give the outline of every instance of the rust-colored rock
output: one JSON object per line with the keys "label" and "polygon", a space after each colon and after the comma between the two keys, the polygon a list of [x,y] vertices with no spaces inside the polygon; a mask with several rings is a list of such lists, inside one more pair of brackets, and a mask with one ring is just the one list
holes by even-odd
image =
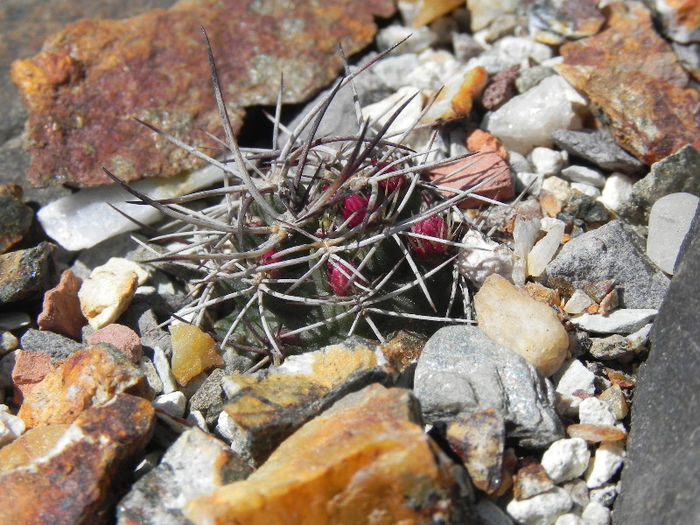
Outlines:
{"label": "rust-colored rock", "polygon": [[410,332],[400,331],[389,341],[381,345],[379,348],[386,359],[393,372],[402,374],[414,368],[425,344],[426,340],[425,336]]}
{"label": "rust-colored rock", "polygon": [[480,489],[490,495],[494,493],[500,486],[502,479],[502,463],[505,439],[505,424],[502,416],[492,408],[487,410],[463,416],[447,424],[446,436],[448,443],[464,463],[476,488]]}
{"label": "rust-colored rock", "polygon": [[62,334],[75,339],[80,339],[82,328],[87,322],[81,311],[78,292],[82,284],[82,279],[74,275],[71,270],[65,270],[62,274],[59,284],[54,288],[46,292],[44,296],[42,311],[39,315],[37,321],[40,330],[47,330]]}
{"label": "rust-colored rock", "polygon": [[138,363],[142,356],[142,346],[138,334],[128,327],[117,323],[112,323],[92,333],[87,339],[87,343],[91,345],[96,345],[102,343],[107,343],[111,344],[120,350],[134,363]]}
{"label": "rust-colored rock", "polygon": [[466,145],[469,151],[474,152],[493,152],[498,154],[502,159],[507,160],[508,156],[508,153],[506,149],[498,138],[491,134],[478,128],[477,128],[467,134]]}
{"label": "rust-colored rock", "polygon": [[517,500],[527,499],[547,491],[553,488],[554,484],[540,463],[536,462],[532,462],[524,466],[518,470],[514,477],[513,494]]}
{"label": "rust-colored rock", "polygon": [[[32,438],[42,440],[35,434],[43,431],[51,435],[46,437],[48,442],[55,440],[57,445],[35,460],[0,472],[0,523],[19,525],[54,524],[64,523],[89,525],[113,522],[113,505],[120,489],[119,481],[128,476],[134,459],[150,440],[154,424],[154,410],[148,401],[126,394],[119,394],[106,404],[86,410],[62,433],[53,426],[37,429]],[[11,445],[15,447],[26,446],[21,437]],[[56,433],[62,434],[57,441]]]}
{"label": "rust-colored rock", "polygon": [[183,0],[168,10],[157,9],[128,19],[108,20],[87,19],[75,22],[48,39],[39,55],[13,63],[11,74],[29,110],[27,133],[32,160],[27,175],[33,185],[69,183],[87,187],[112,182],[100,171],[103,166],[129,182],[142,177],[169,176],[200,166],[201,162],[140,127],[133,119],[142,118],[190,143],[214,145],[201,130],[221,135],[221,128],[209,78],[208,63],[199,27],[206,27],[217,59],[221,82],[235,129],[240,127],[246,105],[274,104],[281,72],[285,77],[285,102],[299,102],[332,79],[342,64],[336,45],[342,44],[347,55],[356,52],[372,41],[376,28],[371,15],[390,16],[396,8],[391,0],[330,0],[318,5],[306,2],[243,2],[239,0]]}
{"label": "rust-colored rock", "polygon": [[280,445],[267,461],[245,481],[233,483],[190,501],[183,513],[196,524],[243,523],[247,525],[301,523],[305,525],[371,523],[375,525],[404,523],[427,524],[439,521],[450,523],[470,523],[468,488],[459,483],[459,468],[423,432],[418,404],[408,390],[373,385],[347,396],[321,415],[306,424]]}
{"label": "rust-colored rock", "polygon": [[608,115],[613,136],[620,145],[645,163],[649,165],[675,152],[688,143],[700,148],[700,94],[688,86],[689,79],[669,45],[655,32],[648,9],[637,1],[611,3],[607,28],[596,36],[563,45],[560,50],[565,62],[555,67],[573,86],[582,91]]}
{"label": "rust-colored rock", "polygon": [[35,385],[42,381],[47,374],[54,369],[49,354],[44,352],[19,350],[15,355],[15,363],[12,372],[12,381],[15,388],[15,402],[19,404],[31,391]]}
{"label": "rust-colored rock", "polygon": [[[426,175],[432,182],[458,190],[465,190],[479,186],[473,193],[485,197],[501,200],[508,200],[514,196],[514,189],[510,175],[510,169],[507,163],[496,153],[487,151],[447,164],[429,170]],[[471,197],[466,199],[458,205],[462,208],[473,208],[483,205],[484,201]],[[444,193],[447,198],[455,194],[445,189]]]}
{"label": "rust-colored rock", "polygon": [[98,345],[77,351],[60,364],[56,369],[48,373],[31,391],[25,398],[18,414],[25,422],[27,428],[48,424],[73,422],[84,410],[92,406],[100,406],[106,403],[117,394],[123,392],[141,396],[148,396],[148,388],[143,373],[121,353],[107,346]]}

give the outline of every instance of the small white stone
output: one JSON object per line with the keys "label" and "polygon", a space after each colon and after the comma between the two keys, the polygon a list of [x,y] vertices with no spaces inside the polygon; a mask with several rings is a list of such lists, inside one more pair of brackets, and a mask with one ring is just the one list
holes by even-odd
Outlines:
{"label": "small white stone", "polygon": [[554,196],[562,204],[567,201],[572,192],[570,184],[566,181],[556,176],[545,178],[542,184],[542,190],[546,191]]}
{"label": "small white stone", "polygon": [[626,175],[616,172],[608,176],[602,191],[601,196],[597,199],[609,209],[615,211],[619,210],[631,197],[634,179]]}
{"label": "small white stone", "polygon": [[593,459],[590,463],[585,476],[587,486],[591,489],[600,487],[607,483],[617,472],[622,465],[625,454],[625,450],[621,442],[603,442],[596,451]]}
{"label": "small white stone", "polygon": [[626,338],[628,340],[630,348],[636,350],[640,348],[648,342],[649,336],[654,323],[648,323],[638,330],[628,335]]}
{"label": "small white stone", "polygon": [[552,145],[551,132],[555,129],[579,129],[582,123],[578,113],[586,107],[585,100],[560,75],[554,75],[544,79],[535,87],[520,95],[514,97],[494,112],[487,115],[482,127],[499,138],[507,148],[525,155],[537,146],[548,147]]}
{"label": "small white stone", "polygon": [[577,191],[593,199],[597,199],[601,195],[601,191],[596,187],[587,183],[577,182],[572,182],[571,187],[572,191]]}
{"label": "small white stone", "polygon": [[184,416],[187,400],[184,394],[180,391],[175,391],[170,393],[157,396],[152,403],[155,408],[159,409],[172,416],[180,418]]}
{"label": "small white stone", "polygon": [[581,390],[591,395],[595,394],[595,388],[594,383],[596,375],[587,368],[578,359],[574,359],[565,364],[560,371],[555,375],[554,380],[556,386],[555,391],[560,394],[570,396],[577,390]]}
{"label": "small white stone", "polygon": [[592,501],[584,508],[581,516],[583,520],[584,525],[610,525],[610,510],[606,507],[594,501]]}
{"label": "small white stone", "polygon": [[528,38],[509,36],[505,36],[494,43],[493,49],[497,52],[503,68],[517,64],[521,64],[531,59],[538,63],[548,59],[552,57],[552,49],[546,45],[532,40]]}
{"label": "small white stone", "polygon": [[513,499],[506,507],[507,512],[519,523],[529,525],[549,525],[555,522],[557,517],[568,512],[572,506],[572,501],[570,496],[567,491],[559,487],[555,487],[550,490],[525,500],[521,500]]}
{"label": "small white stone", "polygon": [[7,331],[0,331],[0,356],[12,351],[16,350],[19,346],[19,342],[16,336],[14,336],[11,332]]}
{"label": "small white stone", "polygon": [[586,293],[579,289],[576,289],[567,302],[564,307],[564,311],[569,314],[579,314],[584,312],[586,308],[593,304],[593,301]]}
{"label": "small white stone", "polygon": [[535,171],[535,169],[531,162],[523,155],[515,151],[509,150],[507,159],[512,171],[517,173],[520,172],[529,172],[531,173]]}
{"label": "small white stone", "polygon": [[178,390],[174,377],[171,370],[169,361],[164,352],[161,348],[156,346],[154,349],[153,363],[163,386],[163,393],[168,394],[174,391]]}
{"label": "small white stone", "polygon": [[406,72],[418,68],[418,56],[414,53],[404,53],[399,55],[389,56],[380,61],[373,66],[372,71],[388,86],[395,90],[397,90],[406,85],[405,79],[406,77]]}
{"label": "small white stone", "polygon": [[409,37],[395,52],[400,53],[418,53],[430,47],[438,40],[438,36],[434,33],[426,26],[416,28],[403,26],[394,24],[380,30],[376,36],[376,44],[379,50],[383,51],[397,44],[401,41]]}
{"label": "small white stone", "polygon": [[475,230],[468,230],[461,242],[465,247],[461,248],[457,261],[459,272],[476,286],[481,287],[485,279],[490,275],[495,273],[510,279],[512,272],[512,255],[510,251],[505,245],[494,242]]}
{"label": "small white stone", "polygon": [[579,406],[579,419],[581,424],[586,424],[606,426],[613,426],[617,423],[617,419],[611,409],[608,403],[595,397],[590,397],[582,401]]}
{"label": "small white stone", "polygon": [[561,483],[576,478],[585,472],[589,462],[590,456],[590,452],[585,441],[580,438],[573,438],[569,439],[561,439],[553,442],[543,455],[541,462],[543,468],[554,483]]}
{"label": "small white stone", "polygon": [[196,426],[205,431],[208,431],[208,427],[205,419],[201,411],[197,410],[191,410],[186,419],[190,423]]}
{"label": "small white stone", "polygon": [[10,414],[6,405],[0,405],[0,447],[1,447],[13,441],[21,435],[25,430],[25,424],[22,419],[14,415]]}
{"label": "small white stone", "polygon": [[682,242],[689,230],[698,206],[699,198],[689,193],[673,193],[658,199],[651,208],[649,219],[649,228],[646,249],[647,256],[663,271],[672,275]]}
{"label": "small white stone", "polygon": [[527,260],[527,271],[528,275],[537,277],[542,274],[547,264],[551,261],[559,247],[565,231],[565,224],[561,221],[557,221],[548,226],[548,233],[537,242],[528,255]]}
{"label": "small white stone", "polygon": [[218,434],[230,443],[237,437],[240,431],[236,423],[230,415],[225,411],[221,411],[217,420],[216,430]]}
{"label": "small white stone", "polygon": [[113,322],[127,309],[133,298],[139,279],[144,279],[148,277],[148,273],[135,263],[124,259],[112,258],[105,264],[93,269],[88,279],[84,280],[78,292],[81,310],[92,328],[99,329]]}
{"label": "small white stone", "polygon": [[618,488],[617,484],[608,484],[599,488],[593,489],[589,492],[590,496],[590,500],[598,503],[609,508],[611,508],[618,494]]}
{"label": "small white stone", "polygon": [[553,149],[542,147],[535,147],[532,151],[529,156],[531,162],[535,168],[536,172],[545,176],[558,175],[561,170],[565,166],[567,157],[566,152],[553,150]]}
{"label": "small white stone", "polygon": [[520,171],[515,173],[515,188],[518,193],[527,190],[527,193],[534,196],[538,196],[541,190],[544,179],[543,175],[531,172]]}
{"label": "small white stone", "polygon": [[577,165],[571,165],[561,170],[561,176],[571,182],[576,182],[589,184],[598,188],[603,188],[607,179],[597,170],[583,166]]}
{"label": "small white stone", "polygon": [[567,513],[558,517],[554,525],[585,525],[583,519],[575,514],[571,513]]}
{"label": "small white stone", "polygon": [[512,276],[514,284],[522,286],[525,282],[527,265],[527,256],[533,247],[540,228],[540,220],[536,218],[528,218],[518,215],[516,218],[513,233],[514,246],[513,257],[513,271]]}
{"label": "small white stone", "polygon": [[615,333],[624,334],[629,334],[638,330],[653,320],[658,311],[655,309],[618,309],[606,315],[592,314],[583,314],[579,316],[571,318],[571,322],[579,328],[590,332],[606,334],[611,334]]}

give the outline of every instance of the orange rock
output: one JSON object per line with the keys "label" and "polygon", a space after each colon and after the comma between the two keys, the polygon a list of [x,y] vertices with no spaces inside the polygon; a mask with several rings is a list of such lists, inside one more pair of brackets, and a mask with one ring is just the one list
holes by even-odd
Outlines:
{"label": "orange rock", "polygon": [[[141,452],[151,438],[154,425],[154,410],[149,401],[126,394],[119,394],[104,405],[87,409],[64,431],[54,425],[36,430],[31,439],[44,444],[19,444],[29,447],[28,462],[0,472],[0,523],[22,525],[70,523],[88,525],[113,522],[113,501],[119,493],[118,484],[130,476],[134,458]],[[22,451],[12,455],[13,461],[19,461]],[[52,441],[57,445],[44,450]],[[60,440],[55,439],[60,432]]]}
{"label": "orange rock", "polygon": [[16,389],[15,403],[20,404],[25,397],[30,393],[34,386],[44,379],[45,376],[54,369],[53,365],[48,354],[44,352],[19,350],[15,355],[15,363],[12,372],[12,382]]}
{"label": "orange rock", "polygon": [[[479,186],[472,192],[485,197],[501,200],[508,200],[514,196],[514,190],[510,174],[510,169],[508,165],[498,154],[490,152],[476,154],[466,158],[428,170],[426,174],[429,179],[437,184],[458,190],[465,190]],[[481,206],[484,202],[475,198],[467,198],[459,204],[460,208],[471,208]],[[448,190],[443,190],[443,194],[448,198],[455,194]]]}
{"label": "orange rock", "polygon": [[457,72],[446,80],[443,87],[421,120],[421,124],[431,124],[437,122],[465,117],[470,113],[476,100],[486,84],[488,74],[482,66],[477,66],[465,72]]}
{"label": "orange rock", "polygon": [[537,282],[529,282],[524,285],[525,291],[534,299],[549,305],[558,307],[561,302],[561,298],[559,292],[555,289],[548,288]]}
{"label": "orange rock", "polygon": [[327,411],[306,424],[280,445],[267,461],[245,481],[233,483],[190,501],[184,509],[185,516],[197,524],[244,523],[248,525],[301,523],[308,525],[335,523],[340,525],[413,523],[428,524],[440,520],[450,523],[468,523],[466,487],[460,485],[457,466],[423,433],[417,402],[408,390],[390,389],[374,384],[344,398]]}
{"label": "orange rock", "polygon": [[41,330],[47,330],[63,334],[74,339],[79,340],[81,336],[81,329],[87,322],[81,311],[78,294],[83,280],[75,276],[71,270],[65,270],[62,274],[59,284],[54,288],[46,292],[44,296],[42,310],[37,320],[38,325]]}
{"label": "orange rock", "polygon": [[216,366],[222,366],[224,362],[218,351],[216,343],[210,335],[202,331],[196,326],[184,323],[178,323],[170,327],[172,350],[172,371],[175,378],[180,385],[185,385],[192,379],[204,371]]}
{"label": "orange rock", "polygon": [[467,134],[466,143],[467,148],[472,152],[493,152],[498,154],[502,159],[507,160],[508,156],[508,152],[498,138],[491,134],[478,128]]}
{"label": "orange rock", "polygon": [[30,393],[26,396],[18,414],[25,422],[28,429],[41,425],[72,422],[86,409],[92,406],[100,406],[106,403],[118,393],[124,392],[147,397],[149,393],[144,374],[121,353],[108,346],[97,345],[75,352],[34,386]]}
{"label": "orange rock", "polygon": [[336,48],[341,41],[346,54],[353,54],[372,42],[376,29],[372,16],[391,16],[396,8],[392,0],[324,0],[322,8],[308,2],[256,3],[233,0],[178,1],[170,10],[157,9],[123,20],[85,19],[72,23],[46,41],[39,55],[13,63],[11,74],[29,110],[27,129],[32,160],[26,175],[33,185],[71,183],[88,186],[111,183],[100,168],[105,167],[127,182],[143,177],[170,176],[200,166],[201,162],[160,138],[154,146],[154,135],[132,121],[141,118],[189,143],[201,141],[202,130],[219,134],[221,126],[211,88],[208,61],[199,28],[207,28],[218,63],[218,71],[234,129],[241,127],[245,106],[275,103],[281,72],[293,79],[285,84],[285,102],[299,102],[335,77],[343,62]]}
{"label": "orange rock", "polygon": [[0,448],[0,472],[11,470],[19,466],[27,465],[42,457],[50,451],[70,426],[69,424],[56,424],[52,425],[46,425],[28,430],[18,438],[4,447]]}
{"label": "orange rock", "polygon": [[578,437],[590,442],[617,441],[626,439],[627,433],[623,430],[614,426],[610,426],[587,424],[573,424],[566,427],[567,434],[572,438]]}
{"label": "orange rock", "polygon": [[421,5],[416,16],[410,24],[414,27],[418,27],[426,25],[443,16],[449,13],[458,7],[464,6],[464,0],[418,0]]}
{"label": "orange rock", "polygon": [[400,374],[404,372],[416,363],[421,353],[426,341],[425,337],[411,332],[401,331],[389,341],[383,344],[379,348],[387,360],[393,371]]}

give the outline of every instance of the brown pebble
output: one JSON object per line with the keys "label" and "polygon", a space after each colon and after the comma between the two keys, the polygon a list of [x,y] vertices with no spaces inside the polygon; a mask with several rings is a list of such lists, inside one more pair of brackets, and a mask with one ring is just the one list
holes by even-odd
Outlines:
{"label": "brown pebble", "polygon": [[138,334],[128,327],[117,323],[112,323],[96,331],[87,338],[87,342],[91,345],[103,343],[107,343],[111,344],[123,352],[132,362],[136,363],[142,358],[142,346]]}
{"label": "brown pebble", "polygon": [[78,340],[81,336],[81,329],[87,322],[81,311],[78,296],[78,292],[82,284],[82,279],[74,275],[71,270],[65,270],[62,274],[59,284],[54,288],[46,292],[44,296],[42,311],[38,316],[37,323],[40,329],[51,331],[65,335]]}
{"label": "brown pebble", "polygon": [[582,438],[588,442],[619,441],[627,438],[627,433],[623,430],[613,426],[586,424],[573,424],[568,426],[566,430],[568,435],[572,438]]}
{"label": "brown pebble", "polygon": [[14,403],[21,404],[24,398],[30,393],[34,386],[42,380],[50,372],[54,369],[48,354],[44,352],[20,350],[15,353],[15,363],[12,372],[12,379],[15,390],[15,394]]}

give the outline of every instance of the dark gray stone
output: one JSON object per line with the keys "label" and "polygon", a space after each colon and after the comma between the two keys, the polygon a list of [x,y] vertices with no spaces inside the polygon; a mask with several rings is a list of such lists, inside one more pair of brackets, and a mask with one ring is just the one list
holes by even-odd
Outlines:
{"label": "dark gray stone", "polygon": [[20,250],[0,255],[0,305],[26,300],[33,300],[40,299],[42,293],[53,285],[56,277],[53,256],[56,246],[48,242],[43,242],[36,246],[25,250]]}
{"label": "dark gray stone", "polygon": [[676,271],[667,296],[658,314],[652,334],[650,355],[638,373],[627,451],[627,460],[622,472],[621,493],[614,506],[613,523],[620,525],[692,524],[697,523],[700,516],[700,499],[697,494],[700,483],[700,419],[697,414],[700,403],[700,323],[698,317],[700,307],[700,213],[696,213],[694,222],[684,244]]}
{"label": "dark gray stone", "polygon": [[632,228],[620,220],[614,220],[601,227],[576,237],[564,245],[559,254],[545,267],[548,280],[563,279],[581,289],[585,283],[615,279],[621,307],[637,309],[658,309],[664,297],[670,281],[668,277],[655,267],[645,254],[644,240],[635,233]]}
{"label": "dark gray stone", "polygon": [[631,222],[642,223],[646,224],[651,207],[658,199],[672,193],[685,192],[700,196],[700,151],[688,144],[675,153],[653,164],[648,175],[633,185],[631,197],[625,205],[618,211],[619,215]]}
{"label": "dark gray stone", "polygon": [[226,373],[223,369],[214,369],[189,400],[189,410],[199,410],[204,416],[207,424],[214,425],[222,409],[225,398],[224,392],[222,386],[222,380]]}
{"label": "dark gray stone", "polygon": [[643,171],[644,165],[638,160],[616,144],[607,130],[587,130],[579,131],[573,130],[559,129],[552,132],[551,136],[557,146],[565,150],[571,155],[588,161],[604,169],[630,174],[635,174]]}
{"label": "dark gray stone", "polygon": [[48,354],[53,364],[66,358],[78,350],[85,347],[84,343],[77,342],[72,339],[56,333],[48,331],[32,329],[31,328],[20,338],[20,345],[23,350],[41,352]]}
{"label": "dark gray stone", "polygon": [[512,351],[491,340],[475,326],[448,326],[437,331],[427,342],[419,358],[414,379],[414,393],[421,403],[424,416],[427,422],[449,421],[460,415],[466,415],[494,408],[506,421],[507,437],[519,438],[521,445],[542,448],[563,437],[563,428],[554,408],[554,389],[550,381],[541,377],[534,366]]}

